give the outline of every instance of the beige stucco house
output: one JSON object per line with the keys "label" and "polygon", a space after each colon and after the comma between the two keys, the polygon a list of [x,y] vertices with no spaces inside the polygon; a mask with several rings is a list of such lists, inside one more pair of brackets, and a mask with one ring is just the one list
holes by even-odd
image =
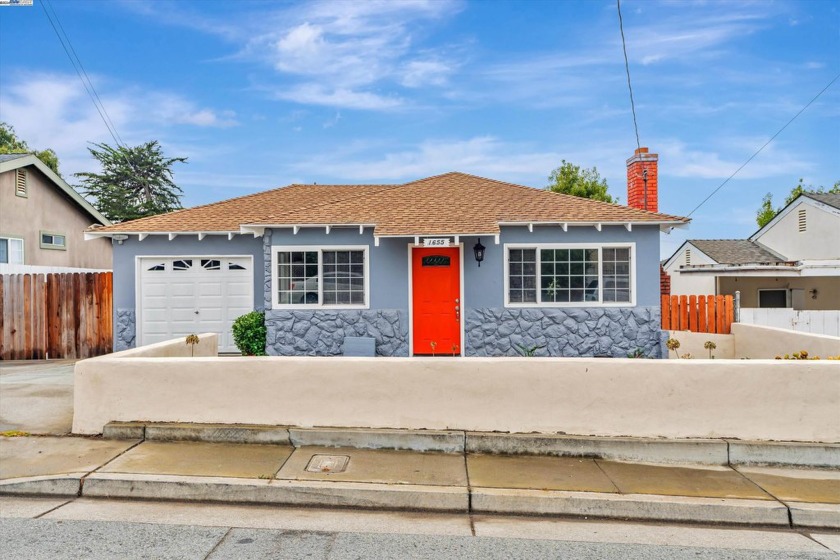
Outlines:
{"label": "beige stucco house", "polygon": [[109,221],[97,211],[69,185],[35,156],[30,154],[1,154],[0,159],[0,273],[70,272],[110,270],[112,266],[112,249],[110,240],[100,239],[90,242],[84,242],[84,231],[95,225],[110,225]]}
{"label": "beige stucco house", "polygon": [[670,275],[672,295],[712,294],[729,295],[740,291],[740,305],[745,308],[789,308],[801,310],[840,310],[840,194],[807,193],[802,194],[784,208],[767,224],[747,239],[725,240],[688,240],[664,263],[664,270]]}

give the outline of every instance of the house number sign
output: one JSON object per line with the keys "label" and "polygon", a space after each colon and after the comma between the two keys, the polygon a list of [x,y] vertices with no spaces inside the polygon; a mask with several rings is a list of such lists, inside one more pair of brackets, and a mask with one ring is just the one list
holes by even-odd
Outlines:
{"label": "house number sign", "polygon": [[427,238],[423,240],[423,247],[450,247],[450,238]]}

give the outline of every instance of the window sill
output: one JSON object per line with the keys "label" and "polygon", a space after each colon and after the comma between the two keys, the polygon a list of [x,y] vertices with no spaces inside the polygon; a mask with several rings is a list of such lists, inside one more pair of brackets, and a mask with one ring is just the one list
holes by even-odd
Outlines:
{"label": "window sill", "polygon": [[505,303],[504,308],[580,308],[584,307],[599,308],[636,307],[636,302],[610,302],[606,303],[592,302],[575,302],[563,303],[552,302],[548,303]]}
{"label": "window sill", "polygon": [[323,310],[327,311],[346,310],[365,310],[370,309],[370,305],[336,305],[292,304],[274,304],[271,310],[307,310],[314,311]]}

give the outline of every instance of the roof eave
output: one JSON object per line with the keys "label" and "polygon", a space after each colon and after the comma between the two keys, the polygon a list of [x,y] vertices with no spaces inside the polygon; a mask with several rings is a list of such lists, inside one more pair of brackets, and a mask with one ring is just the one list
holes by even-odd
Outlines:
{"label": "roof eave", "polygon": [[28,156],[0,162],[0,173],[1,173],[32,165],[34,166],[45,175],[86,212],[97,221],[104,226],[109,226],[113,224],[100,213],[85,199],[74,189],[35,155],[29,154]]}

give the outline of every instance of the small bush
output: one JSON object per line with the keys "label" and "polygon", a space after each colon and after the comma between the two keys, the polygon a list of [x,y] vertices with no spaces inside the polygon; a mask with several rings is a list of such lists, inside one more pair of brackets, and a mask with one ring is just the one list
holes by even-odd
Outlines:
{"label": "small bush", "polygon": [[265,325],[265,321],[264,312],[253,311],[237,318],[234,322],[232,328],[234,342],[242,354],[248,356],[262,356],[266,355],[265,348],[267,331]]}

